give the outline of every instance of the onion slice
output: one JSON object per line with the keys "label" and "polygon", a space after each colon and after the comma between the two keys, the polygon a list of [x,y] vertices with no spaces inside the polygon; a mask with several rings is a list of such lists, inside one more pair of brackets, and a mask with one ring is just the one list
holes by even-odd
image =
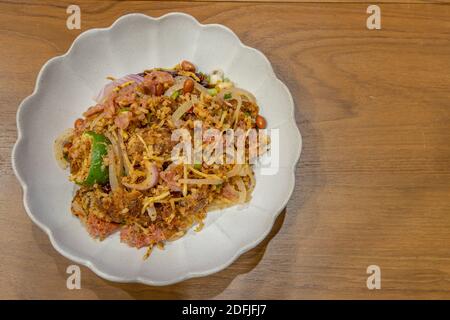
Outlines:
{"label": "onion slice", "polygon": [[125,172],[126,175],[128,176],[132,170],[132,166],[129,159],[127,155],[127,151],[122,137],[120,132],[119,129],[117,133],[118,139],[118,143],[120,152],[122,156],[123,165]]}
{"label": "onion slice", "polygon": [[102,103],[105,98],[111,93],[114,88],[127,82],[132,81],[137,84],[141,84],[144,80],[145,79],[141,76],[134,74],[130,74],[115,80],[109,83],[102,88],[102,89],[94,99],[97,103]]}
{"label": "onion slice", "polygon": [[222,195],[226,198],[233,201],[236,201],[236,198],[240,197],[238,193],[230,183],[225,183],[225,184],[222,190]]}
{"label": "onion slice", "polygon": [[234,128],[235,130],[237,126],[240,113],[240,111],[242,104],[242,100],[240,96],[238,96],[240,95],[236,96],[237,104],[236,109],[234,115]]}
{"label": "onion slice", "polygon": [[221,90],[219,94],[215,97],[220,101],[224,101],[224,95],[228,93],[232,94],[232,97],[235,98],[238,96],[242,96],[246,98],[249,102],[256,103],[256,99],[254,95],[248,91],[241,88],[235,87],[231,87],[233,88],[225,89]]}
{"label": "onion slice", "polygon": [[245,170],[250,179],[250,183],[249,192],[252,192],[256,184],[255,178],[253,172],[250,167],[247,167],[246,170]]}
{"label": "onion slice", "polygon": [[239,198],[238,202],[241,203],[241,204],[246,202],[247,194],[246,188],[244,183],[241,177],[239,177],[236,179],[236,183],[239,190]]}
{"label": "onion slice", "polygon": [[[209,95],[208,90],[192,78],[185,76],[179,76],[175,77],[175,82],[174,86],[178,84],[181,84],[182,87],[184,83],[187,79],[190,79],[194,81],[194,85],[195,89],[196,89],[202,93],[206,94],[204,95]],[[170,89],[169,87],[168,91]],[[176,91],[175,89],[174,91]],[[173,91],[172,92],[173,94]]]}
{"label": "onion slice", "polygon": [[159,173],[157,167],[154,163],[150,163],[149,161],[145,161],[144,163],[146,170],[146,176],[145,180],[140,183],[135,184],[122,182],[123,185],[129,188],[139,190],[146,190],[150,188],[151,188],[157,184],[159,176]]}
{"label": "onion slice", "polygon": [[65,130],[62,134],[57,137],[54,143],[54,155],[57,162],[60,167],[64,170],[68,168],[69,164],[69,162],[64,158],[64,154],[63,149],[65,144],[72,138],[74,130],[70,128],[70,129]]}
{"label": "onion slice", "polygon": [[123,161],[120,147],[115,134],[112,134],[108,131],[103,134],[109,139],[111,143],[113,154],[115,158],[116,162],[116,172],[118,177],[122,176],[123,170]]}
{"label": "onion slice", "polygon": [[120,187],[118,177],[116,169],[117,169],[117,160],[115,156],[113,151],[113,147],[110,146],[108,149],[108,154],[109,164],[108,168],[109,172],[109,180],[112,192],[113,191],[117,191]]}
{"label": "onion slice", "polygon": [[243,167],[244,166],[240,164],[236,164],[231,170],[226,173],[226,177],[229,178],[240,175],[242,175],[241,170],[242,172]]}
{"label": "onion slice", "polygon": [[172,121],[175,123],[177,123],[181,118],[193,105],[192,101],[189,100],[181,104],[178,108],[172,115]]}
{"label": "onion slice", "polygon": [[183,89],[183,83],[175,83],[175,84],[167,89],[164,95],[168,97],[171,97],[174,92],[179,90]]}
{"label": "onion slice", "polygon": [[197,82],[194,82],[194,86],[197,90],[206,95],[210,95],[207,89]]}

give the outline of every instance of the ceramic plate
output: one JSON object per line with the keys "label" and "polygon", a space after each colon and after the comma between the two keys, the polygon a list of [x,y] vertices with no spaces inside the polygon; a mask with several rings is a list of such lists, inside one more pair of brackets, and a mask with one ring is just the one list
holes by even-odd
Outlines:
{"label": "ceramic plate", "polygon": [[[13,151],[13,168],[24,190],[24,206],[31,219],[47,233],[55,249],[64,256],[91,269],[98,275],[111,281],[126,282],[138,282],[153,285],[167,285],[192,277],[208,275],[225,268],[244,252],[256,246],[270,231],[277,216],[286,205],[294,187],[294,169],[301,152],[301,137],[295,122],[293,101],[288,89],[275,75],[267,58],[258,50],[245,46],[229,28],[216,24],[202,25],[191,16],[179,13],[171,13],[155,19],[138,13],[121,17],[109,28],[88,30],[79,36],[66,54],[49,60],[40,71],[33,94],[25,99],[20,106],[17,114],[18,138]],[[164,250],[155,249],[148,260],[142,260],[146,249],[137,250],[119,242],[118,233],[101,242],[91,239],[77,218],[72,216],[69,208],[75,187],[67,179],[68,173],[60,170],[53,157],[53,141],[65,128],[72,127],[74,119],[78,118],[85,109],[93,103],[92,99],[106,82],[105,77],[109,75],[119,76],[131,73],[137,73],[152,67],[170,67],[184,59],[194,62],[200,71],[209,72],[220,67],[238,86],[253,92],[270,128],[279,128],[279,162],[276,168],[276,174],[264,175],[256,168],[256,185],[251,202],[247,205],[209,213],[202,232],[189,231],[185,237],[167,244]]]}

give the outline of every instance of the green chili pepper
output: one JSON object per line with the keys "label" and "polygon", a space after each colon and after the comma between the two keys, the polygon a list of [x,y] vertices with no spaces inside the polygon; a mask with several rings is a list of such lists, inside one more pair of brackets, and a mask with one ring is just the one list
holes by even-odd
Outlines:
{"label": "green chili pepper", "polygon": [[172,99],[174,100],[178,99],[177,98],[180,94],[180,90],[176,90],[178,91],[174,91],[171,96]]}
{"label": "green chili pepper", "polygon": [[216,88],[212,88],[207,90],[209,95],[213,96],[217,95],[218,92]]}
{"label": "green chili pepper", "polygon": [[231,98],[232,96],[232,94],[231,93],[227,93],[224,95],[224,99],[226,99],[226,100]]}
{"label": "green chili pepper", "polygon": [[86,186],[92,186],[95,184],[105,185],[109,180],[109,172],[107,166],[104,165],[103,160],[109,151],[107,146],[111,143],[104,135],[96,133],[91,131],[87,131],[82,134],[92,140],[91,141],[91,151],[90,158],[91,156],[90,166],[89,170],[88,175],[85,180],[81,182],[77,182],[78,184]]}

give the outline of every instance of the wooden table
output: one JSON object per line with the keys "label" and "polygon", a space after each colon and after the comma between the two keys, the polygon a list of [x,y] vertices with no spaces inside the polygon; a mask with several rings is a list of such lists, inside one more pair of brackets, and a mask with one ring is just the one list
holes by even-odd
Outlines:
{"label": "wooden table", "polygon": [[[364,298],[450,298],[450,5],[417,1],[413,3],[381,3],[382,30],[366,29],[368,1],[353,1],[342,3],[304,3],[300,1],[270,2],[123,2],[0,1],[0,127],[0,242],[0,298],[148,298],[244,298],[278,299],[329,298],[359,299]],[[32,223],[23,209],[21,189],[12,172],[10,154],[17,135],[15,117],[18,105],[33,90],[38,71],[49,58],[64,53],[80,32],[95,27],[106,27],[123,14],[137,11],[157,17],[173,10],[191,14],[203,23],[222,23],[233,29],[244,43],[262,50],[270,60],[279,78],[288,85],[296,102],[296,119],[303,136],[303,152],[296,171],[296,187],[284,213],[279,217],[269,237],[226,269],[214,275],[164,287],[114,283],[101,279],[82,266],[82,290],[66,290],[66,267],[72,263],[53,249],[46,235]],[[80,4],[82,15],[82,30],[66,30],[66,7],[73,2]],[[377,264],[381,269],[381,290],[367,290],[366,267]]]}

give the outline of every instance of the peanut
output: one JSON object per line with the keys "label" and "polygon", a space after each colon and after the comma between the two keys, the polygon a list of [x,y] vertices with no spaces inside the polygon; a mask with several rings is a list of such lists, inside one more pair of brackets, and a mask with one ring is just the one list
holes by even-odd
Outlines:
{"label": "peanut", "polygon": [[194,81],[191,79],[186,79],[183,85],[183,92],[184,94],[189,93],[191,93],[193,91],[194,87]]}
{"label": "peanut", "polygon": [[195,72],[196,68],[195,67],[191,62],[184,60],[181,63],[181,69],[185,71],[191,72]]}
{"label": "peanut", "polygon": [[265,129],[267,124],[267,123],[264,117],[263,117],[259,115],[256,118],[256,126],[260,129]]}

